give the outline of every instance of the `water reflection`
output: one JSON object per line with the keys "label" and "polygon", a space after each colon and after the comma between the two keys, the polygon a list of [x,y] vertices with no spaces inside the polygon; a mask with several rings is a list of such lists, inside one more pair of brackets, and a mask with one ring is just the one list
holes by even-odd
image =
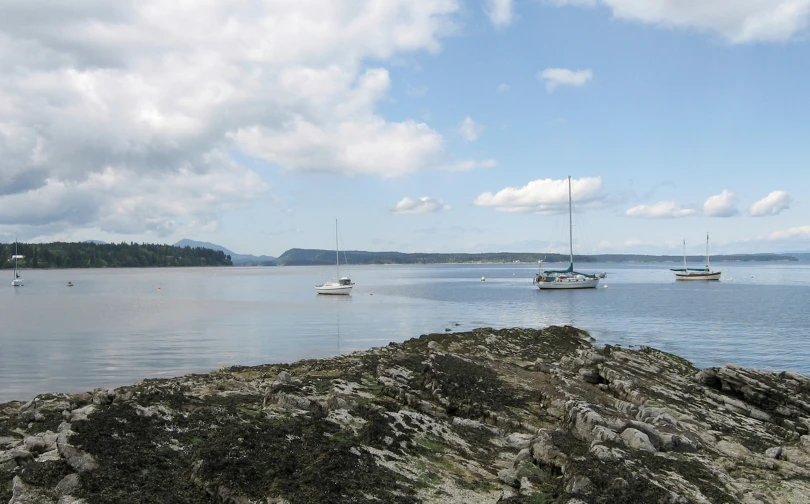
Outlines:
{"label": "water reflection", "polygon": [[[810,375],[810,347],[805,329],[810,325],[810,268],[806,265],[734,265],[731,269],[734,281],[705,284],[676,283],[667,265],[595,265],[590,269],[608,272],[608,289],[573,291],[541,291],[530,283],[537,265],[359,266],[353,276],[362,279],[350,296],[316,295],[313,285],[326,274],[325,268],[207,268],[29,271],[25,288],[0,288],[4,325],[0,335],[0,402],[48,391],[79,392],[102,386],[117,386],[150,377],[205,371],[232,364],[254,365],[323,357],[399,342],[428,333],[468,330],[479,327],[544,327],[550,325],[573,325],[589,331],[601,343],[653,346],[677,353],[703,367],[730,361],[746,366],[796,370]],[[76,285],[69,290],[64,286],[69,279]]]}

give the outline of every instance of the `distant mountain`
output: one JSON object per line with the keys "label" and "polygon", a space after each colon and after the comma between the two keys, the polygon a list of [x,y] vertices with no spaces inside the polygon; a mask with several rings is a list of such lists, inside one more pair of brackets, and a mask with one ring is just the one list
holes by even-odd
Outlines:
{"label": "distant mountain", "polygon": [[222,246],[208,242],[204,242],[187,239],[182,239],[173,245],[179,247],[203,248],[217,251],[221,251],[225,254],[231,256],[231,260],[234,266],[271,266],[275,265],[275,257],[263,255],[257,256],[250,254],[238,254]]}
{"label": "distant mountain", "polygon": [[803,261],[806,260],[810,260],[810,251],[805,251],[803,252],[787,253],[784,255],[789,255]]}

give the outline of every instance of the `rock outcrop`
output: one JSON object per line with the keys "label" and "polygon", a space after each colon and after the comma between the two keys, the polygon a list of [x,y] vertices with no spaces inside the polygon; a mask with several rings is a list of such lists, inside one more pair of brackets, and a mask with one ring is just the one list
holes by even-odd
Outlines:
{"label": "rock outcrop", "polygon": [[773,373],[730,366],[699,370],[679,357],[650,348],[595,347],[589,335],[570,326],[543,329],[485,329],[453,334],[434,334],[363,352],[291,364],[231,368],[78,395],[44,394],[26,403],[0,404],[0,502],[62,504],[169,502],[255,503],[370,502],[494,503],[499,502],[620,503],[810,503],[810,379],[794,373]]}

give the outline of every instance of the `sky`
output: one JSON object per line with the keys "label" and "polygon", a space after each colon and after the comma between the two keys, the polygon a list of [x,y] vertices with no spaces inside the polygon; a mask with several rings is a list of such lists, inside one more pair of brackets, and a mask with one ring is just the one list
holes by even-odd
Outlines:
{"label": "sky", "polygon": [[712,254],[810,251],[810,0],[174,0],[78,0],[70,2],[0,0],[0,242],[83,241],[173,243],[183,238],[218,243],[238,253],[279,255],[289,248],[334,248],[337,219],[341,249],[413,252],[568,252],[568,176],[572,180],[574,253],[681,254],[703,253],[709,233]]}

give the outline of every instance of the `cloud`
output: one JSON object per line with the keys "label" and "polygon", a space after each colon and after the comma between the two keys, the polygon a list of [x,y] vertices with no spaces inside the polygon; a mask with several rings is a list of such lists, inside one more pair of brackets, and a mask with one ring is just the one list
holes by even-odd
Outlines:
{"label": "cloud", "polygon": [[[539,179],[530,182],[525,186],[519,188],[507,187],[494,194],[490,192],[480,194],[474,202],[475,206],[493,207],[496,211],[530,213],[553,214],[568,211],[568,179],[557,180],[549,179]],[[572,179],[571,186],[572,200],[577,203],[587,205],[598,202],[602,197],[601,191],[602,183],[601,177]]]}
{"label": "cloud", "polygon": [[734,193],[724,189],[721,194],[712,196],[707,199],[703,206],[703,214],[710,217],[730,217],[738,214],[739,213],[736,207],[737,202]]}
{"label": "cloud", "polygon": [[676,204],[674,201],[662,201],[651,205],[639,205],[631,208],[625,211],[625,215],[630,217],[647,218],[677,218],[695,215],[699,212],[691,207]]}
{"label": "cloud", "polygon": [[562,68],[548,68],[538,74],[538,79],[545,81],[548,93],[554,92],[557,87],[562,86],[582,86],[593,78],[592,70],[580,70],[574,71]]}
{"label": "cloud", "polygon": [[764,198],[754,203],[750,209],[750,215],[755,217],[777,215],[783,211],[789,209],[792,202],[792,200],[786,191],[777,190],[770,193]]}
{"label": "cloud", "polygon": [[217,227],[219,216],[224,212],[238,207],[270,187],[258,175],[234,164],[223,153],[216,153],[209,161],[209,166],[220,166],[204,174],[194,173],[188,168],[144,178],[136,171],[110,167],[99,173],[92,173],[84,180],[67,182],[50,178],[38,188],[0,198],[0,213],[6,226],[15,226],[76,228],[91,227],[114,234],[150,233],[160,237],[166,237],[189,228],[210,229]]}
{"label": "cloud", "polygon": [[498,165],[497,160],[489,158],[491,159],[475,160],[457,161],[440,166],[440,169],[447,171],[468,171],[479,168],[492,168]]}
{"label": "cloud", "polygon": [[405,197],[401,200],[400,200],[392,211],[393,213],[402,214],[413,214],[434,213],[450,209],[450,206],[444,204],[442,200],[426,197],[416,198]]}
{"label": "cloud", "polygon": [[501,83],[497,88],[497,93],[502,94],[508,92],[510,88],[508,84],[505,83]]}
{"label": "cloud", "polygon": [[465,141],[470,142],[476,141],[479,136],[484,129],[482,125],[476,122],[468,116],[458,124],[458,130],[460,134],[461,134]]}
{"label": "cloud", "polygon": [[487,0],[485,10],[495,28],[501,28],[507,26],[512,22],[514,15],[513,9],[514,7],[513,0]]}
{"label": "cloud", "polygon": [[716,33],[731,43],[737,44],[761,41],[787,41],[799,34],[807,27],[810,14],[810,0],[627,0],[546,0],[550,4],[589,6],[604,5],[611,9],[615,18],[652,24],[666,28],[684,28]]}
{"label": "cloud", "polygon": [[[0,208],[11,210],[15,222],[27,221],[43,228],[58,222],[70,226],[164,233],[174,224],[209,226],[212,214],[242,204],[267,187],[257,173],[233,161],[249,155],[275,164],[282,170],[391,177],[457,163],[477,164],[478,160],[455,160],[447,153],[442,135],[423,122],[411,120],[388,121],[376,111],[377,104],[388,96],[392,84],[385,63],[408,52],[438,52],[442,39],[457,32],[455,17],[461,8],[459,0],[412,1],[314,0],[303,2],[238,2],[176,3],[153,0],[112,2],[93,0],[70,3],[32,0],[4,5],[0,25],[0,199]],[[142,199],[143,205],[133,205],[129,216],[119,213],[108,194],[117,194],[127,203]],[[107,180],[106,196],[88,190]],[[213,207],[189,200],[203,193]],[[174,196],[163,188],[176,188]]]}
{"label": "cloud", "polygon": [[766,239],[770,241],[775,241],[788,240],[796,238],[806,239],[810,237],[810,226],[800,226],[798,227],[794,227],[786,230],[782,230],[771,233]]}

